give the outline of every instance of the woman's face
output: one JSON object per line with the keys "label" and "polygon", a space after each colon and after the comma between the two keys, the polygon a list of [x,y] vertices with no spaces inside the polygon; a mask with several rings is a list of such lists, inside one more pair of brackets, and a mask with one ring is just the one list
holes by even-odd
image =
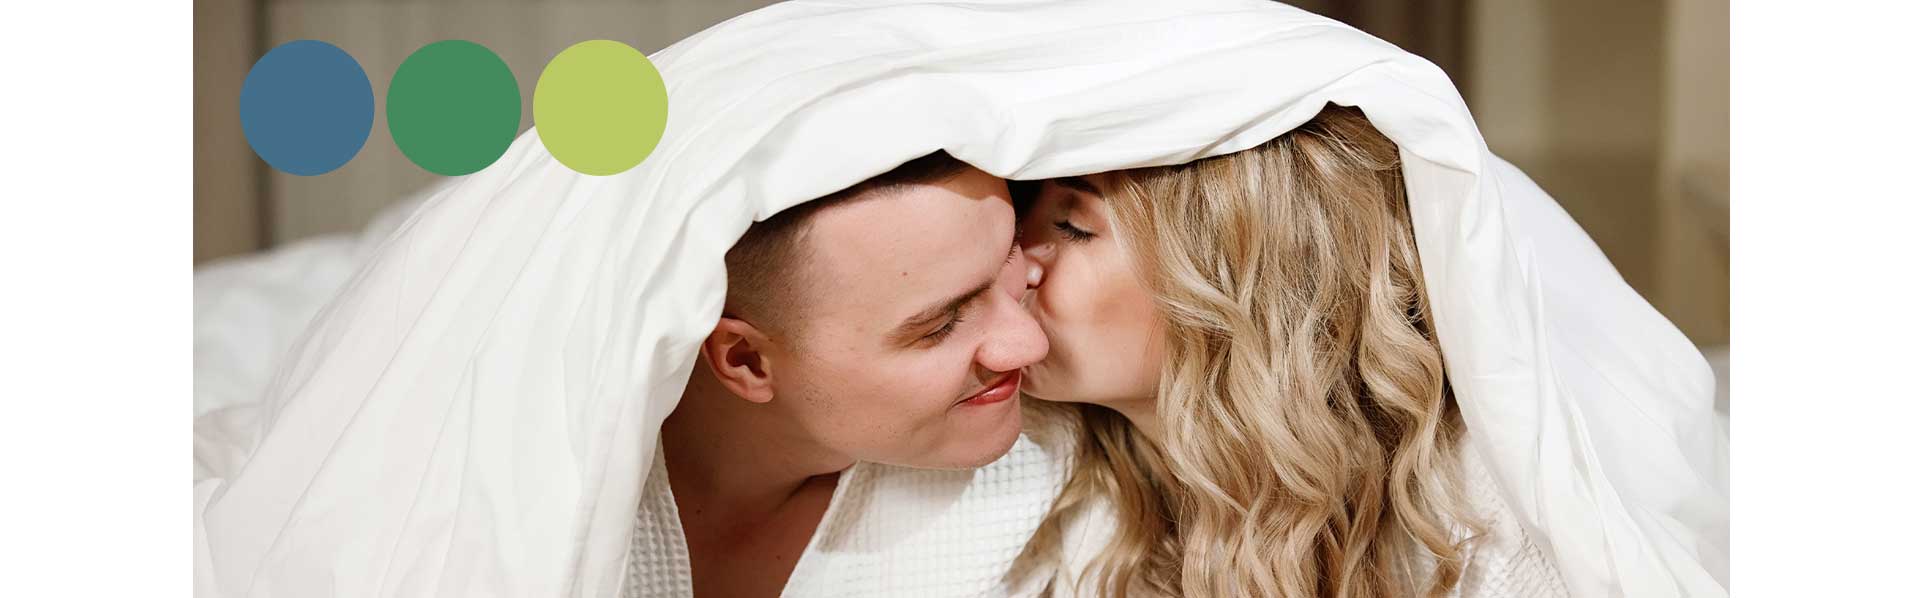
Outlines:
{"label": "woman's face", "polygon": [[1025,303],[1052,346],[1044,360],[1025,368],[1023,390],[1033,397],[1052,401],[1092,403],[1120,407],[1128,403],[1149,402],[1155,397],[1165,353],[1153,297],[1136,272],[1111,223],[1106,197],[1115,189],[1113,176],[1104,174],[1045,181],[1019,222],[1022,245],[1031,261],[1028,284],[1036,286]]}

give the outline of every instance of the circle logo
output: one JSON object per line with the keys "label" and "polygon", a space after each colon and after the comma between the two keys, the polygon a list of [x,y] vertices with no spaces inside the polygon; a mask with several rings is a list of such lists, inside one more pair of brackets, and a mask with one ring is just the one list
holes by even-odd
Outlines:
{"label": "circle logo", "polygon": [[573,45],[551,60],[538,80],[533,96],[534,126],[547,150],[561,163],[582,174],[606,176],[623,172],[642,162],[654,150],[664,132],[667,115],[667,92],[660,74],[644,54],[626,44],[608,40],[592,40]]}
{"label": "circle logo", "polygon": [[349,54],[332,44],[314,40],[296,40],[273,48],[255,63],[243,82],[239,101],[242,130],[254,152],[274,168],[296,175],[309,176],[331,172],[351,160],[362,148],[371,130],[374,100],[369,80],[360,65]]}
{"label": "circle logo", "polygon": [[460,39],[429,43],[406,58],[393,75],[386,97],[387,126],[396,145],[410,161],[428,171],[449,177],[470,174],[491,165],[507,150],[519,131],[521,112],[519,87],[508,65],[492,51],[478,44]]}

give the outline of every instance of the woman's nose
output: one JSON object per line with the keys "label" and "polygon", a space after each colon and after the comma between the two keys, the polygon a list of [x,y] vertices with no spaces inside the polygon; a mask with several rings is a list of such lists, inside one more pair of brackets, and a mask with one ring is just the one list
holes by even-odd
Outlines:
{"label": "woman's nose", "polygon": [[[1054,245],[1049,241],[1036,241],[1023,240],[1021,244],[1022,251],[1026,259],[1025,281],[1027,288],[1032,289],[1040,285],[1044,281],[1046,270],[1054,256]],[[1029,238],[1040,235],[1030,235]]]}
{"label": "woman's nose", "polygon": [[1027,259],[1027,288],[1041,287],[1041,283],[1046,280],[1046,269],[1054,259],[1054,242],[1044,235],[1031,235],[1032,231],[1027,231],[1028,235],[1021,235],[1020,242],[1020,251]]}

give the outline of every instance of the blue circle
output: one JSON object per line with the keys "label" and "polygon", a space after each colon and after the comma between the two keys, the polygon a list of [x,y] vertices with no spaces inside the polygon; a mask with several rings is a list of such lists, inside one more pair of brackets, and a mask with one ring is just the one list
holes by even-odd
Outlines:
{"label": "blue circle", "polygon": [[275,47],[256,62],[245,79],[240,96],[240,115],[243,132],[254,152],[274,168],[294,175],[309,176],[323,174],[343,166],[359,152],[369,135],[373,119],[374,97],[368,77],[354,58],[333,44],[314,40],[297,40]]}

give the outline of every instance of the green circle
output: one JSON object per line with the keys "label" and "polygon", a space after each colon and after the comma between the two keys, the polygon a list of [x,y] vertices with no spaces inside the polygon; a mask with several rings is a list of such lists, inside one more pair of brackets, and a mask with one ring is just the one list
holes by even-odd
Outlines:
{"label": "green circle", "polygon": [[533,97],[534,125],[543,144],[558,161],[579,173],[602,176],[623,172],[642,162],[655,148],[664,132],[667,116],[667,89],[658,71],[645,55],[624,43],[606,40],[595,40],[578,43],[559,53],[546,67],[537,82]]}
{"label": "green circle", "polygon": [[426,45],[406,58],[395,73],[388,88],[386,114],[389,131],[397,147],[418,166],[433,173],[449,176],[469,175],[494,163],[506,150],[518,133],[521,114],[520,91],[508,64],[482,45],[462,40],[449,40]]}

